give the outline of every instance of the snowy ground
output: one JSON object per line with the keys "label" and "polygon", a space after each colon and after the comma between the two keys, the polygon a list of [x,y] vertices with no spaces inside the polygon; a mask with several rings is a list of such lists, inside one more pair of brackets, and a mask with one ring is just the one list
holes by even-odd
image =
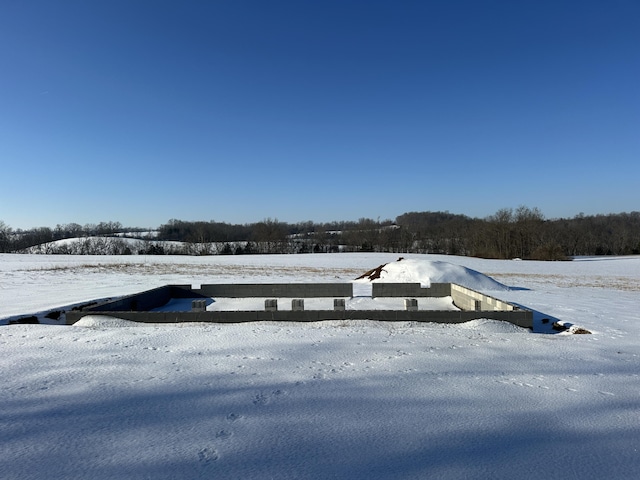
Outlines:
{"label": "snowy ground", "polygon": [[[536,309],[536,331],[542,331],[542,317],[587,327],[594,335],[538,334],[489,319],[454,325],[363,322],[223,324],[143,325],[93,318],[78,326],[40,325],[0,326],[0,405],[0,476],[4,479],[55,479],[292,478],[397,479],[416,478],[636,478],[640,469],[640,258],[587,258],[559,263],[496,261],[457,257],[406,255],[407,259],[451,262],[488,275],[512,289],[486,293]],[[70,304],[127,294],[170,283],[349,281],[373,267],[396,260],[397,256],[380,254],[200,257],[85,257],[25,255],[0,255],[0,321],[67,308]]]}

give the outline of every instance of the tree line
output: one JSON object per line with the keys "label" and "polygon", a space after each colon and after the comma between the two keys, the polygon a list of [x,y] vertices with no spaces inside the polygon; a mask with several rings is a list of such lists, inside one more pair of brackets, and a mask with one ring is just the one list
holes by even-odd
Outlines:
{"label": "tree line", "polygon": [[[187,254],[191,255],[277,253],[319,253],[347,251],[450,254],[491,258],[510,258],[560,260],[582,255],[617,255],[640,254],[640,212],[599,215],[577,215],[572,218],[546,219],[539,209],[520,206],[515,209],[504,208],[483,219],[447,212],[409,212],[383,221],[365,218],[354,221],[284,223],[272,218],[249,224],[231,224],[222,222],[170,220],[155,230],[151,241],[143,228],[124,227],[118,222],[103,222],[83,226],[74,223],[26,230],[13,230],[0,220],[0,252],[13,252],[132,254]],[[79,246],[66,244],[54,245],[50,242],[68,238],[83,238]],[[124,236],[140,239],[135,243],[123,241]]]}

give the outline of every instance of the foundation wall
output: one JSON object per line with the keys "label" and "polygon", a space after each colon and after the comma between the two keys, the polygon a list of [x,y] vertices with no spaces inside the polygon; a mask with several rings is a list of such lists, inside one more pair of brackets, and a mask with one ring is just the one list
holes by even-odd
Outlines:
{"label": "foundation wall", "polygon": [[[444,311],[368,310],[324,310],[282,311],[241,311],[175,312],[109,312],[109,315],[119,318],[138,322],[151,323],[211,322],[216,323],[239,323],[261,321],[311,322],[333,320],[371,320],[395,322],[403,321],[446,323],[461,323],[476,319],[487,318],[487,312]],[[532,312],[522,310],[515,312],[492,312],[488,318],[506,321],[525,328],[532,328]],[[67,316],[67,324],[73,324],[84,316],[92,313],[96,314],[101,312],[70,312]]]}
{"label": "foundation wall", "polygon": [[372,283],[372,297],[445,297],[451,295],[451,283],[433,283],[428,287],[423,287],[418,283],[388,283]]}
{"label": "foundation wall", "polygon": [[243,298],[260,297],[292,297],[309,298],[332,297],[347,297],[349,298],[353,296],[353,285],[350,283],[315,283],[311,284],[295,283],[280,283],[276,284],[209,284],[201,285],[201,289],[194,289],[193,291],[207,297]]}
{"label": "foundation wall", "polygon": [[502,320],[527,328],[533,328],[533,312],[459,285],[446,283],[433,283],[430,288],[422,288],[419,283],[372,283],[372,297],[401,297],[410,298],[451,296],[454,303],[462,311],[402,310],[287,310],[239,311],[207,311],[153,312],[149,311],[163,305],[173,298],[200,298],[223,297],[231,298],[254,297],[284,297],[309,298],[320,297],[349,298],[353,297],[353,283],[328,283],[323,284],[209,284],[193,290],[189,285],[176,285],[166,286],[66,313],[67,324],[73,324],[86,315],[101,313],[132,321],[156,323],[203,322],[234,323],[256,321],[288,321],[309,322],[327,320],[364,320],[457,323],[483,318]]}
{"label": "foundation wall", "polygon": [[173,298],[183,298],[198,297],[201,296],[191,290],[189,285],[169,285],[127,296],[118,299],[97,304],[84,309],[84,311],[132,311],[136,312],[149,310],[165,304]]}
{"label": "foundation wall", "polygon": [[425,297],[440,297],[451,296],[456,306],[461,309],[467,311],[513,311],[515,307],[508,303],[457,284],[447,283],[434,283],[429,287],[421,287],[419,283],[373,283],[372,297],[412,297],[416,298]]}
{"label": "foundation wall", "polygon": [[456,306],[466,311],[507,311],[509,312],[515,310],[514,306],[508,303],[493,297],[489,296],[468,288],[455,284],[451,284],[451,295]]}

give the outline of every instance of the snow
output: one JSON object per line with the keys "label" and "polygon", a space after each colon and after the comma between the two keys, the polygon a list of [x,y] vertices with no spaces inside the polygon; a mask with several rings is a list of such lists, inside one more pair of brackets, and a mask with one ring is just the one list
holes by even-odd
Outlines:
{"label": "snow", "polygon": [[395,282],[399,283],[408,282],[416,282],[427,288],[433,283],[455,283],[476,290],[509,290],[506,286],[486,275],[466,267],[443,261],[426,261],[422,259],[406,259],[402,257],[399,260],[385,264],[381,270],[379,278],[373,279],[363,278],[362,282],[370,281],[377,282]]}
{"label": "snow", "polygon": [[[538,328],[543,318],[587,328],[593,335],[535,333],[506,323],[487,319],[455,325],[355,321],[349,322],[148,325],[101,316],[86,317],[74,326],[48,325],[12,325],[0,327],[1,362],[0,377],[0,470],[3,479],[292,478],[396,479],[523,478],[636,478],[640,467],[640,364],[640,257],[581,258],[571,262],[496,261],[459,257],[405,255],[404,276],[423,283],[439,281],[435,275],[456,265],[469,269],[463,281],[492,278],[509,289],[473,288],[535,309]],[[46,312],[90,300],[127,294],[170,283],[350,281],[377,265],[388,264],[386,281],[393,281],[397,254],[323,254],[301,255],[204,257],[85,257],[33,255],[0,255],[0,321],[35,314],[42,320]]]}

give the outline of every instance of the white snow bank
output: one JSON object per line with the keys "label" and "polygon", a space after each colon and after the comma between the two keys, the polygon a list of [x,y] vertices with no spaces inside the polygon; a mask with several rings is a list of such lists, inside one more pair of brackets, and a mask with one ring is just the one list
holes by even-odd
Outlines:
{"label": "white snow bank", "polygon": [[509,322],[487,319],[478,319],[455,325],[455,328],[472,330],[477,332],[492,333],[524,333],[529,334],[531,330],[509,323]]}
{"label": "white snow bank", "polygon": [[[253,322],[253,326],[269,326],[295,328],[297,327],[309,329],[360,328],[368,328],[392,330],[400,330],[414,328],[419,328],[423,330],[431,328],[443,328],[442,324],[426,324],[422,322],[390,322],[366,320],[328,320],[319,322],[307,322],[303,323],[297,322]],[[487,319],[479,319],[453,325],[443,325],[447,327],[451,327],[462,330],[472,330],[478,333],[496,334],[511,333],[530,333],[529,330],[506,322]],[[106,315],[87,315],[73,325],[77,327],[94,328],[109,328],[158,326],[158,324],[140,323]],[[207,328],[207,323],[186,322],[177,326],[188,327]]]}
{"label": "white snow bank", "polygon": [[119,318],[106,315],[88,315],[83,317],[73,325],[80,327],[105,327],[109,328],[116,327],[136,327],[144,325],[143,323],[135,322]]}
{"label": "white snow bank", "polygon": [[441,261],[433,261],[418,259],[400,259],[382,266],[379,278],[374,278],[370,275],[357,281],[361,282],[414,283],[419,283],[424,287],[429,287],[431,283],[455,283],[476,290],[510,290],[508,287],[486,275],[463,266]]}

